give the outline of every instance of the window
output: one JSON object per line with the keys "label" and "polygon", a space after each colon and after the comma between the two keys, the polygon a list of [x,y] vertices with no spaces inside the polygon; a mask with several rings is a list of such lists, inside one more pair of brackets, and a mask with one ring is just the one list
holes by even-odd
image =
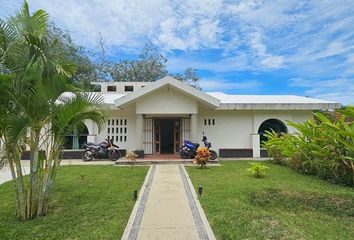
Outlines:
{"label": "window", "polygon": [[134,90],[134,86],[125,86],[124,90],[125,88],[125,92],[133,92]]}
{"label": "window", "polygon": [[107,86],[107,91],[110,92],[116,92],[116,86]]}
{"label": "window", "polygon": [[212,119],[210,118],[208,119],[204,119],[204,124],[205,126],[209,126],[213,125],[213,127],[216,123],[215,119],[213,117]]}
{"label": "window", "polygon": [[108,122],[107,129],[107,133],[108,137],[112,139],[116,142],[127,142],[127,119],[119,118],[116,118],[112,119],[108,119],[107,124]]}

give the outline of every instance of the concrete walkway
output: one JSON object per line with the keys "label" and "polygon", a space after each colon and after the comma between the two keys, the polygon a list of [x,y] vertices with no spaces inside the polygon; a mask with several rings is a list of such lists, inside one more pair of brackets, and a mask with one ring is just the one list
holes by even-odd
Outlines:
{"label": "concrete walkway", "polygon": [[[61,166],[76,165],[114,165],[115,163],[116,162],[110,161],[100,160],[96,160],[88,162],[85,162],[80,159],[75,159],[71,160],[62,160],[60,164]],[[2,169],[0,169],[0,184],[12,180],[11,172],[8,166],[6,166]],[[22,160],[21,162],[23,174],[26,175],[30,173],[30,161],[28,160]]]}
{"label": "concrete walkway", "polygon": [[151,168],[143,189],[131,216],[122,238],[131,240],[136,239],[141,240],[157,239],[169,240],[176,239],[180,240],[185,239],[215,239],[215,238],[196,197],[194,190],[182,165],[172,164],[168,165],[156,165]]}

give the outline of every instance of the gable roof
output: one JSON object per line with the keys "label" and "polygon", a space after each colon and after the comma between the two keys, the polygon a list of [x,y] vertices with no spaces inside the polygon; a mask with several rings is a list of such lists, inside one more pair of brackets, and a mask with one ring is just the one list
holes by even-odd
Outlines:
{"label": "gable roof", "polygon": [[145,95],[153,92],[158,90],[165,86],[170,86],[183,93],[205,104],[211,108],[216,109],[220,104],[220,100],[199,90],[192,87],[170,76],[165,77],[152,83],[132,93],[126,95],[115,100],[114,103],[116,107],[123,107],[139,99]]}

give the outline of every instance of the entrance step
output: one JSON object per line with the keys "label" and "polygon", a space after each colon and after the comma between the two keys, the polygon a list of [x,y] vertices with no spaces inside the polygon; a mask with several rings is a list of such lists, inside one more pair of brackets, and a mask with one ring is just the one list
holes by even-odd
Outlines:
{"label": "entrance step", "polygon": [[[138,159],[134,161],[126,160],[119,160],[114,163],[117,165],[141,165],[160,164],[193,164],[193,159],[172,159],[174,160],[168,159]],[[209,161],[208,164],[216,164],[220,163],[216,160],[214,161]]]}

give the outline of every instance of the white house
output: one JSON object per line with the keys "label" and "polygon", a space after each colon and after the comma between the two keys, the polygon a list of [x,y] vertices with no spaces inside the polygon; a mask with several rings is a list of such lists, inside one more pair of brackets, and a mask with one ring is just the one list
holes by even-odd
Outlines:
{"label": "white house", "polygon": [[114,139],[114,143],[127,150],[144,150],[144,154],[171,154],[176,153],[186,139],[200,143],[203,131],[211,142],[213,147],[221,157],[261,157],[260,142],[261,136],[265,129],[271,128],[279,131],[291,133],[295,131],[292,127],[286,125],[286,121],[303,122],[312,117],[313,110],[323,110],[339,108],[339,103],[298,96],[282,95],[230,95],[220,92],[202,92],[171,77],[165,77],[155,82],[94,82],[93,84],[101,86],[101,93],[107,106],[108,120],[102,131],[98,132],[97,126],[90,121],[86,121],[88,132],[87,141],[98,143],[109,137]]}

